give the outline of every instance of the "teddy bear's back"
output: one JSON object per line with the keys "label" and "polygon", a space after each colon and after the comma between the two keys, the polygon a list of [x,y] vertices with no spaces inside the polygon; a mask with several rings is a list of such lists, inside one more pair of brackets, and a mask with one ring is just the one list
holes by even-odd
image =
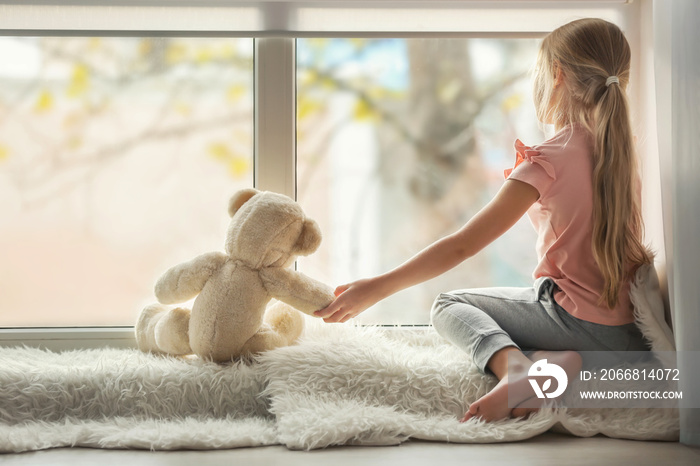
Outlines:
{"label": "teddy bear's back", "polygon": [[225,361],[238,356],[243,345],[261,326],[266,305],[270,299],[257,270],[249,268],[242,263],[231,259],[212,275],[194,302],[189,329],[189,337],[192,350],[201,357],[218,361]]}

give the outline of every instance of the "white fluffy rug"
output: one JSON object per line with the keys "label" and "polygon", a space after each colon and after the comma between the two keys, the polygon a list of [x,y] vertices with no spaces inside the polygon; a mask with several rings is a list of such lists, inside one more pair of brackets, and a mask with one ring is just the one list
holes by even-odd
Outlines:
{"label": "white fluffy rug", "polygon": [[265,353],[253,361],[219,365],[198,360],[156,356],[132,350],[98,350],[57,353],[27,348],[0,349],[0,452],[16,452],[66,446],[80,446],[104,448],[185,449],[216,449],[281,444],[291,449],[312,449],[344,444],[371,445],[394,445],[411,438],[464,443],[505,442],[530,438],[553,428],[579,436],[605,435],[620,438],[676,441],[680,433],[676,409],[544,409],[529,419],[486,423],[475,420],[462,424],[458,422],[469,403],[484,394],[496,383],[493,377],[480,375],[464,353],[440,338],[432,328],[412,329],[357,327],[316,323],[309,326],[299,344]]}

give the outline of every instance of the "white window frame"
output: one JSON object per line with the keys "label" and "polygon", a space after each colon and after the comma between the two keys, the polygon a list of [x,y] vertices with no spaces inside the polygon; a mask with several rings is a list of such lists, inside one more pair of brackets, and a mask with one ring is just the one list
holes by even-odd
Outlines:
{"label": "white window frame", "polygon": [[[66,2],[42,0],[4,2],[0,7],[0,35],[111,36],[192,36],[251,37],[255,39],[254,98],[254,187],[296,197],[296,37],[399,37],[403,38],[542,37],[568,14],[605,10],[625,19],[627,37],[633,49],[633,81],[643,81],[639,71],[650,67],[640,52],[640,14],[648,0],[597,0],[589,1],[519,0],[501,1],[438,0],[432,2],[409,0],[309,0],[297,2],[292,0],[262,1],[224,0],[154,0],[137,2],[129,0],[87,0]],[[52,327],[48,328],[0,328],[0,346],[26,345],[57,350],[108,346],[122,348],[136,348],[133,327]],[[392,23],[391,19],[363,24],[343,22],[348,11],[367,19],[376,8],[389,9],[402,17],[401,21]],[[634,113],[646,108],[640,90],[643,84],[631,90]],[[444,25],[439,16],[441,10],[463,14],[463,20]],[[536,10],[558,13],[540,20],[538,15],[529,14],[530,23],[522,22],[522,15]],[[309,24],[310,13],[324,15],[324,9],[331,13],[327,21]],[[517,9],[520,13],[510,20],[502,15],[504,9]],[[491,18],[492,24],[487,27],[475,20],[480,15]]]}

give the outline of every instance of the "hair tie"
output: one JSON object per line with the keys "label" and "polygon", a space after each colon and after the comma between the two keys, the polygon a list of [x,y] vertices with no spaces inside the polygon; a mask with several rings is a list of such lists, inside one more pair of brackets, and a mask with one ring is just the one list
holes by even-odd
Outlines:
{"label": "hair tie", "polygon": [[609,76],[606,81],[605,83],[606,87],[609,87],[611,84],[616,83],[614,84],[619,84],[619,80],[617,76]]}

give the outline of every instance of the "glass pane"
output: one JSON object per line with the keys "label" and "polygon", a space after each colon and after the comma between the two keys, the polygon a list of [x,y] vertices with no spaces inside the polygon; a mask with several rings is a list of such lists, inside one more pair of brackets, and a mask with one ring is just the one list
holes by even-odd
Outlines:
{"label": "glass pane", "polygon": [[238,188],[252,186],[252,109],[253,39],[169,38],[48,38],[4,37],[0,39],[0,191],[0,326],[132,325],[143,304],[153,301],[153,283],[165,269],[198,253],[222,247],[228,197]]}
{"label": "glass pane", "polygon": [[[300,268],[310,275],[334,285],[388,271],[436,240],[458,229],[490,199],[504,182],[503,171],[514,163],[513,141],[518,137],[530,145],[543,140],[535,117],[529,73],[536,57],[538,41],[534,39],[307,39],[297,41],[298,93],[298,198],[308,213],[320,223],[325,238],[320,251],[300,261]],[[525,218],[504,236],[473,258],[443,276],[393,296],[357,318],[363,323],[427,323],[433,299],[441,292],[454,289],[493,286],[532,286],[531,274],[536,264],[535,233]]]}

